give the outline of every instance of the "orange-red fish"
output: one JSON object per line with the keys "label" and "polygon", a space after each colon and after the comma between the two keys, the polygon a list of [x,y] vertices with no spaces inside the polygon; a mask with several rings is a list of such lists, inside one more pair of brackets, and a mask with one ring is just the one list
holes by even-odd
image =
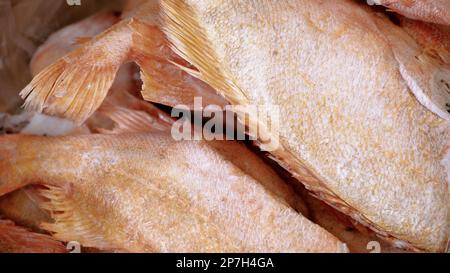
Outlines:
{"label": "orange-red fish", "polygon": [[[390,44],[377,25],[378,14],[352,1],[235,1],[189,0],[182,1],[167,0],[163,2],[164,28],[176,51],[200,71],[193,74],[208,83],[235,105],[262,105],[269,111],[274,105],[279,107],[281,124],[278,131],[263,130],[258,136],[265,139],[275,139],[272,146],[260,146],[270,149],[273,157],[322,199],[399,245],[426,251],[445,251],[449,236],[448,219],[449,212],[448,167],[441,163],[447,152],[450,136],[450,127],[447,121],[438,117],[420,104],[411,94]],[[267,124],[253,116],[248,124],[257,127],[268,128]]]}
{"label": "orange-red fish", "polygon": [[25,136],[0,136],[0,196],[31,183],[46,185],[48,189],[41,192],[49,200],[41,205],[51,212],[55,222],[42,225],[46,230],[51,231],[56,239],[63,241],[79,241],[83,246],[138,252],[148,251],[171,252],[333,252],[346,251],[345,245],[331,235],[296,212],[285,200],[293,200],[293,194],[280,178],[257,157],[240,144],[233,142],[198,142],[192,141],[176,142],[167,133],[145,133],[147,134],[95,135],[52,138]]}

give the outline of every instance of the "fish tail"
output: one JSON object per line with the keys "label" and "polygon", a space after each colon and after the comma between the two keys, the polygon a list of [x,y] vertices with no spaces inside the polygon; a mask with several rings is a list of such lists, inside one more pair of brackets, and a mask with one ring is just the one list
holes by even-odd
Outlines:
{"label": "fish tail", "polygon": [[95,37],[90,41],[66,55],[39,73],[20,93],[21,97],[26,100],[24,104],[25,109],[68,118],[80,124],[88,118],[101,104],[113,83],[116,74],[122,64],[128,60],[131,43],[131,31],[128,27],[128,22],[124,21],[115,25],[109,29]]}

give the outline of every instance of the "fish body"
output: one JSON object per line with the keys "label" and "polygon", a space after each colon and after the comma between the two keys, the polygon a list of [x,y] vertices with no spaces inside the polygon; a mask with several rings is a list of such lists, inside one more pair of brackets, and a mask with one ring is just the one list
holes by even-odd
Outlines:
{"label": "fish body", "polygon": [[[204,1],[198,0],[176,1],[162,1],[165,32],[173,44],[174,50],[199,70],[198,77],[212,86],[234,105],[263,105],[270,110],[271,105],[279,106],[281,125],[278,132],[266,131],[267,135],[279,134],[279,145],[271,149],[272,156],[320,198],[398,244],[418,250],[444,251],[449,237],[447,220],[449,199],[446,167],[440,162],[447,151],[450,130],[448,122],[439,118],[420,104],[412,95],[399,71],[398,64],[388,42],[376,25],[374,12],[351,1]],[[257,117],[249,124],[258,124]]]}
{"label": "fish body", "polygon": [[239,144],[232,142],[211,143],[202,141],[177,142],[164,132],[127,135],[98,135],[51,138],[31,136],[5,136],[0,138],[1,160],[0,195],[31,183],[45,184],[48,189],[41,192],[48,201],[41,205],[51,212],[56,222],[42,225],[61,241],[75,240],[87,247],[143,252],[325,252],[345,251],[345,246],[334,237],[299,214],[286,203],[290,194],[284,182],[258,158]]}
{"label": "fish body", "polygon": [[[1,127],[8,133],[19,133],[23,134],[53,136],[88,134],[95,132],[109,133],[132,132],[134,128],[129,124],[113,128],[114,118],[120,122],[121,113],[130,109],[138,110],[135,116],[141,117],[140,131],[144,123],[148,123],[150,128],[154,130],[161,130],[170,125],[170,118],[156,107],[137,98],[135,95],[139,95],[140,89],[136,79],[136,73],[140,72],[131,64],[124,64],[119,70],[100,111],[91,116],[85,124],[78,126],[69,120],[37,113],[24,113],[14,116],[6,115]],[[30,64],[30,69],[34,76],[51,64],[71,51],[83,45],[79,41],[80,37],[86,40],[100,33],[119,21],[120,17],[115,12],[100,12],[79,22],[70,25],[52,34],[46,42],[35,53]],[[0,198],[0,212],[4,216],[23,226],[30,228],[36,231],[41,231],[40,224],[45,221],[49,222],[50,218],[46,212],[39,208],[36,201],[39,197],[33,189],[21,189]],[[118,111],[117,107],[126,109]]]}

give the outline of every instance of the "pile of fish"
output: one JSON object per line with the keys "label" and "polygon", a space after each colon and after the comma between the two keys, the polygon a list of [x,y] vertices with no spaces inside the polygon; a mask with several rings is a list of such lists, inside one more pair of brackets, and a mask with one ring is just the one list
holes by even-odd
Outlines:
{"label": "pile of fish", "polygon": [[[450,0],[376,0],[372,1],[342,0],[125,0],[120,11],[106,9],[53,33],[34,53],[29,65],[33,80],[19,93],[25,102],[22,114],[0,114],[0,252],[69,252],[65,244],[75,242],[88,252],[367,252],[374,249],[383,252],[446,252],[450,243]],[[169,112],[182,104],[193,111],[195,98],[201,98],[203,106],[233,106],[233,113],[251,140],[174,140],[172,130],[177,121]],[[280,122],[275,131],[266,119],[248,110],[253,104],[268,112],[278,109]]]}

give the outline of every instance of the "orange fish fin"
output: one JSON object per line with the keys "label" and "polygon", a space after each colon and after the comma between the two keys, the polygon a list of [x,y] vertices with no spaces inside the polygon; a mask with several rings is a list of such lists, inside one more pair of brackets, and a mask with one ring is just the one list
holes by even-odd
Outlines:
{"label": "orange fish fin", "polygon": [[[153,114],[143,111],[139,110],[135,110],[123,107],[117,106],[108,105],[100,107],[99,112],[113,121],[116,125],[112,130],[97,128],[100,133],[109,134],[134,133],[143,132],[148,132],[169,131],[171,127],[170,121],[167,118],[166,114],[160,110],[156,110]],[[166,117],[161,117],[162,114]]]}
{"label": "orange fish fin", "polygon": [[225,99],[216,93],[210,86],[186,72],[176,65],[167,61],[148,58],[139,62],[141,69],[141,78],[143,82],[142,95],[145,100],[173,107],[180,105],[194,109],[194,98],[201,98],[202,102],[202,106],[213,105],[217,105],[223,107],[228,104]]}
{"label": "orange fish fin", "polygon": [[65,246],[60,242],[50,236],[42,234],[36,233],[31,232],[26,229],[22,227],[16,226],[12,221],[6,220],[0,220],[0,252],[3,253],[63,253],[67,252]]}
{"label": "orange fish fin", "polygon": [[[190,65],[182,59],[171,50],[169,43],[159,27],[154,26],[150,26],[135,19],[130,25],[134,32],[133,38],[135,46],[134,50],[135,60],[141,68],[141,78],[143,82],[142,95],[145,100],[173,107],[177,105],[182,105],[193,109],[194,98],[201,97],[204,106],[213,104],[224,107],[227,103],[226,100],[222,97],[211,87],[182,68]],[[196,71],[192,67],[190,71]],[[181,62],[181,66],[176,64]]]}
{"label": "orange fish fin", "polygon": [[246,95],[235,82],[235,81],[219,62],[215,52],[209,42],[205,31],[197,20],[195,13],[191,7],[183,1],[168,0],[161,2],[164,31],[168,38],[172,44],[172,50],[185,60],[196,67],[200,73],[196,74],[199,79],[209,84],[210,86],[224,97],[232,104],[248,104],[248,99]]}
{"label": "orange fish fin", "polygon": [[54,237],[62,241],[76,241],[87,247],[93,247],[101,249],[116,249],[116,245],[114,242],[114,234],[109,240],[102,235],[105,234],[120,233],[120,229],[107,231],[107,227],[103,226],[94,216],[89,213],[89,204],[82,202],[77,202],[76,197],[67,193],[67,191],[60,187],[49,186],[45,189],[41,189],[40,194],[47,200],[39,203],[40,207],[49,212],[54,222],[52,223],[42,223],[41,226],[44,230],[51,232]]}
{"label": "orange fish fin", "polygon": [[128,21],[122,21],[94,38],[89,42],[69,53],[39,73],[21,92],[22,98],[26,98],[25,106],[27,109],[65,117],[73,120],[80,124],[84,121],[100,106],[113,82],[116,74],[122,63],[127,61],[131,46],[131,31],[128,26]]}

